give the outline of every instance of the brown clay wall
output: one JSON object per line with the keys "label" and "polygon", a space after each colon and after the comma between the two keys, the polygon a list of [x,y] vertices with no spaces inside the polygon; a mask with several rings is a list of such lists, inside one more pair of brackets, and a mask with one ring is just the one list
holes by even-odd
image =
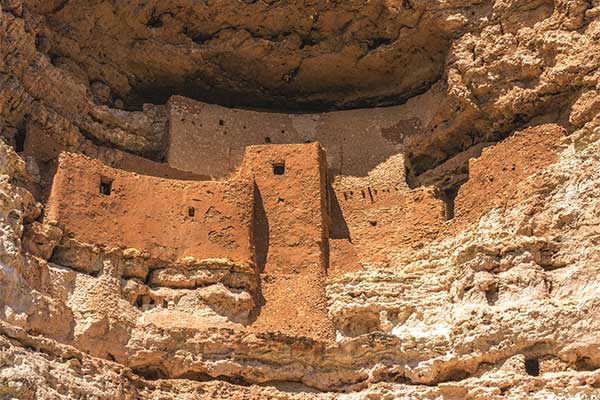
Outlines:
{"label": "brown clay wall", "polygon": [[160,163],[119,150],[95,145],[89,141],[81,142],[76,141],[70,142],[62,138],[67,143],[61,143],[56,139],[34,124],[28,124],[27,131],[23,155],[33,157],[40,163],[55,163],[62,152],[74,152],[83,154],[93,158],[96,158],[111,166],[125,171],[134,172],[143,175],[147,175],[170,179],[191,180],[201,180],[203,177],[187,171],[182,171],[172,168],[167,163]]}
{"label": "brown clay wall", "polygon": [[414,132],[412,111],[406,108],[392,107],[313,114],[288,114],[225,108],[180,97],[172,97],[169,102],[169,143],[167,151],[167,161],[172,167],[205,175],[221,177],[233,172],[241,163],[247,146],[264,144],[268,141],[274,144],[288,144],[318,141],[325,148],[330,175],[365,175],[379,164],[402,150],[398,143],[401,135]]}
{"label": "brown clay wall", "polygon": [[[63,228],[66,236],[80,242],[115,247],[129,247],[148,252],[150,257],[167,261],[177,261],[189,256],[202,259],[211,258],[228,258],[235,261],[253,260],[251,237],[253,196],[252,179],[239,177],[232,181],[220,182],[198,182],[171,180],[135,174],[109,167],[95,160],[72,153],[63,153],[60,157],[47,209],[46,221],[53,221]],[[110,182],[112,186],[110,195],[102,194],[100,190],[101,181]]]}
{"label": "brown clay wall", "polygon": [[[263,222],[268,231],[268,253],[266,258],[265,271],[291,273],[296,272],[304,265],[315,264],[325,269],[325,256],[326,240],[328,236],[326,194],[326,168],[324,151],[318,143],[314,144],[270,146],[252,146],[248,148],[244,159],[243,174],[251,173],[254,178],[257,190],[256,199],[258,207],[263,209],[259,213],[264,213],[264,221],[256,220],[258,226]],[[284,168],[279,176],[274,170],[278,165]],[[256,243],[258,253],[260,234],[257,232]]]}
{"label": "brown clay wall", "polygon": [[292,334],[323,338],[333,338],[333,329],[328,318],[325,292],[328,228],[325,152],[318,143],[272,146],[252,146],[247,149],[242,170],[253,175],[256,184],[255,205],[255,226],[254,235],[258,264],[264,268],[261,275],[262,295],[266,300],[252,329],[260,330],[281,330]]}
{"label": "brown clay wall", "polygon": [[495,207],[504,207],[517,201],[528,194],[519,189],[519,184],[536,173],[558,161],[561,139],[565,137],[566,131],[562,128],[553,124],[547,124],[526,129],[517,133],[494,146],[483,149],[480,157],[470,159],[469,164],[469,180],[461,187],[455,200],[455,217],[453,222],[459,225],[476,222],[487,211]]}
{"label": "brown clay wall", "polygon": [[391,249],[416,248],[435,238],[445,225],[445,207],[434,188],[420,188],[412,191],[406,183],[404,155],[399,154],[390,158],[376,167],[364,177],[338,176],[331,184],[331,249],[330,276],[357,269],[359,264],[386,262]]}
{"label": "brown clay wall", "polygon": [[[337,180],[333,185],[335,199],[332,214],[332,237],[338,241],[347,241],[351,243],[356,253],[356,261],[364,264],[386,262],[391,248],[395,252],[403,248],[418,248],[437,237],[444,228],[445,222],[445,207],[434,188],[421,188],[412,190],[396,185],[357,185],[351,188]],[[331,275],[347,271],[349,267],[342,265],[350,263],[347,257],[348,246],[337,242],[332,248],[341,250],[331,252]]]}

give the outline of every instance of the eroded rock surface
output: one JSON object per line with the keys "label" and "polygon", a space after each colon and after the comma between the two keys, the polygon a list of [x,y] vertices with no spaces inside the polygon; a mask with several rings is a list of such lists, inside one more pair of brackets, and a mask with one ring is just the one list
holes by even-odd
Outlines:
{"label": "eroded rock surface", "polygon": [[514,399],[582,398],[600,394],[599,308],[600,267],[600,4],[597,0],[383,1],[164,1],[2,0],[0,8],[0,397],[23,399],[317,398]]}

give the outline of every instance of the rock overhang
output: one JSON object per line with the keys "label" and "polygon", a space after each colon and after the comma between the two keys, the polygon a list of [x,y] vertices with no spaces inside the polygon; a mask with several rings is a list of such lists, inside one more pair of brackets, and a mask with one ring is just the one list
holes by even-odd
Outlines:
{"label": "rock overhang", "polygon": [[[50,52],[90,72],[92,80],[102,82],[120,99],[135,107],[147,102],[162,104],[174,93],[214,103],[275,109],[318,110],[361,107],[400,103],[425,90],[441,76],[451,37],[457,30],[449,24],[439,24],[447,13],[437,1],[422,3],[356,1],[351,3],[315,2],[301,5],[293,2],[211,2],[203,3],[178,0],[169,2],[123,3],[101,2],[93,6],[81,0],[54,6],[31,1],[30,11],[47,21],[44,37]],[[94,31],[90,32],[86,24],[96,20]],[[77,44],[81,39],[89,43],[84,47]],[[98,62],[111,67],[103,71]]]}

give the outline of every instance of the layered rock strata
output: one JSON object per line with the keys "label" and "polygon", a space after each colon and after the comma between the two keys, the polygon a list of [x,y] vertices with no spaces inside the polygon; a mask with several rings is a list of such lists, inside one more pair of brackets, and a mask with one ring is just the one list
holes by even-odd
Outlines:
{"label": "layered rock strata", "polygon": [[[583,398],[599,394],[598,307],[600,140],[599,62],[600,3],[596,0],[394,1],[309,2],[302,5],[284,1],[196,2],[181,0],[135,2],[2,0],[0,8],[0,397],[27,399],[279,398],[284,399],[433,398],[514,399]],[[191,206],[197,194],[241,178],[227,210]],[[207,215],[215,220],[238,215],[238,224],[183,226]],[[198,244],[197,227],[208,228],[203,243],[220,243],[217,251]],[[244,167],[244,153],[262,163],[264,170]],[[111,202],[125,194],[134,201],[122,207]],[[174,188],[192,188],[188,197],[176,197]],[[79,160],[71,170],[60,168],[65,159]],[[310,146],[310,156],[293,146]],[[89,176],[89,188],[79,180]]]}

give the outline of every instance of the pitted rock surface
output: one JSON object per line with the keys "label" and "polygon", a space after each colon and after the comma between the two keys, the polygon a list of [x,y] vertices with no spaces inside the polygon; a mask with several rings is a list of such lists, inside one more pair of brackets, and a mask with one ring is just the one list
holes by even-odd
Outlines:
{"label": "pitted rock surface", "polygon": [[600,0],[490,0],[212,1],[0,0],[0,398],[15,399],[483,399],[591,399],[600,395],[600,46]]}

